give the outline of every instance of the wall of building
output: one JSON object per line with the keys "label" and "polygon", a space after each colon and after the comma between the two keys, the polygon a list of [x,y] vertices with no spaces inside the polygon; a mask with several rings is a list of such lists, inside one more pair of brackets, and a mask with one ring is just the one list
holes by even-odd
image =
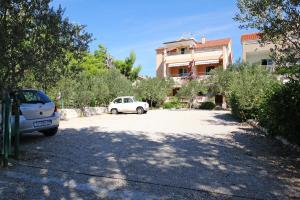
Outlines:
{"label": "wall of building", "polygon": [[179,73],[179,69],[184,68],[188,69],[187,70],[187,73],[190,73],[191,71],[191,69],[187,66],[183,67],[171,67],[167,68],[169,69],[169,74],[168,75],[172,77],[177,77]]}
{"label": "wall of building", "polygon": [[260,45],[258,41],[243,41],[242,43],[242,47],[243,53],[242,58],[243,62],[247,62],[253,64],[261,61],[261,59],[269,59],[270,57],[270,49],[275,47],[274,46],[273,44],[267,44],[263,46]]}
{"label": "wall of building", "polygon": [[163,54],[163,50],[157,50],[156,53],[156,76],[159,77],[164,77],[164,64],[163,60],[164,58]]}

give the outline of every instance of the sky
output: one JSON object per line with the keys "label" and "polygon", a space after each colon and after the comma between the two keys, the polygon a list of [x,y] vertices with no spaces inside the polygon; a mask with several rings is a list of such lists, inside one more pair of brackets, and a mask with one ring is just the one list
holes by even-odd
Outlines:
{"label": "sky", "polygon": [[241,56],[242,52],[242,47],[240,41],[240,36],[245,33],[254,32],[253,30],[242,30],[238,28],[239,24],[232,19],[238,11],[235,0],[53,0],[52,5],[55,6],[61,5],[65,9],[65,17],[68,17],[71,22],[83,24],[87,26],[86,30],[93,34],[94,39],[90,46],[90,52],[96,50],[99,44],[103,44],[114,58],[119,59],[124,59],[133,50],[136,54],[137,58],[135,66],[141,64],[142,68],[141,75],[155,76],[156,58],[155,49],[161,46],[163,42],[172,41],[182,37],[195,37],[198,41],[201,36],[205,36],[208,40],[212,39],[231,38],[233,42],[233,52],[234,60],[238,60]]}

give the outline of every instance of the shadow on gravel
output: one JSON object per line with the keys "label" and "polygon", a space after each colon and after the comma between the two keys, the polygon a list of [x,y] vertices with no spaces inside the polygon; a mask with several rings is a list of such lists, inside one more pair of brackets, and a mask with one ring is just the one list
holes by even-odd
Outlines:
{"label": "shadow on gravel", "polygon": [[[125,189],[132,183],[142,184],[140,190],[148,191],[147,187],[155,187],[168,189],[173,188],[175,193],[182,191],[182,195],[188,195],[186,191],[207,192],[213,197],[218,198],[220,194],[224,194],[231,198],[288,199],[286,198],[300,197],[299,168],[299,156],[290,152],[283,153],[284,148],[272,139],[263,137],[255,133],[252,129],[242,128],[238,131],[233,132],[233,136],[230,140],[191,133],[178,134],[166,133],[153,133],[133,131],[113,132],[101,132],[101,126],[79,129],[64,129],[56,137],[46,138],[41,135],[29,135],[23,137],[22,149],[26,154],[23,160],[27,164],[37,166],[51,170],[57,169],[67,171],[60,177],[64,180],[71,179],[76,183],[84,182],[93,183],[91,176],[74,180],[69,174],[74,172],[101,177],[113,177],[112,182],[107,184],[110,191],[115,191]],[[43,184],[40,189],[40,195],[50,199],[55,190],[51,184]],[[75,197],[84,199],[84,195],[68,188],[60,197],[67,199]],[[238,123],[229,115],[215,115],[218,123],[225,124]],[[99,198],[100,193],[94,190],[92,198]],[[47,179],[47,173],[41,171],[41,175]],[[111,183],[118,180],[125,182],[121,184]],[[40,155],[27,160],[27,156],[31,157],[33,155]],[[45,191],[45,186],[49,190],[48,197]],[[154,139],[149,134],[154,134],[158,137]],[[111,189],[108,185],[114,185]]]}
{"label": "shadow on gravel", "polygon": [[220,114],[216,114],[213,116],[214,120],[204,120],[207,122],[211,124],[212,125],[219,125],[226,126],[239,125],[240,123],[240,121],[232,116],[231,114],[227,113],[224,113]]}

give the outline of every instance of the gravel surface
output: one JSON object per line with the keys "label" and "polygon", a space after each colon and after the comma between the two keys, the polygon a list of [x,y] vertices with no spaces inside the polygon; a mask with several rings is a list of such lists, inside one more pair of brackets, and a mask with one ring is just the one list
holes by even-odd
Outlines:
{"label": "gravel surface", "polygon": [[174,111],[158,110],[150,111],[144,115],[129,114],[111,115],[106,114],[87,118],[79,118],[61,122],[61,129],[57,136],[48,138],[37,133],[23,136],[21,148],[22,152],[21,159],[17,162],[12,162],[8,169],[0,169],[0,199],[149,199],[287,199],[300,198],[300,163],[299,152],[293,152],[272,139],[264,137],[247,125],[239,123],[233,119],[229,113],[224,111]]}

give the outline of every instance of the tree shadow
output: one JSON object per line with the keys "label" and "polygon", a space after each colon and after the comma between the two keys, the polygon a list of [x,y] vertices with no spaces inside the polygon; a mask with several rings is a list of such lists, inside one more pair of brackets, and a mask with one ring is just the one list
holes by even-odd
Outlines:
{"label": "tree shadow", "polygon": [[241,125],[239,120],[234,117],[229,113],[225,112],[227,113],[216,113],[213,115],[213,119],[204,120],[207,122],[212,125],[219,125],[228,126],[237,125]]}
{"label": "tree shadow", "polygon": [[[188,191],[199,195],[205,193],[210,194],[206,198],[215,197],[219,198],[223,195],[232,198],[285,199],[295,197],[300,197],[299,158],[296,154],[280,154],[281,145],[268,138],[263,137],[257,134],[251,129],[241,128],[237,131],[232,131],[232,138],[227,139],[192,133],[153,133],[137,131],[103,132],[99,126],[81,129],[64,129],[55,137],[45,139],[39,136],[23,136],[28,137],[23,144],[22,149],[26,152],[26,156],[22,158],[22,163],[43,169],[47,169],[47,173],[39,176],[49,177],[52,171],[60,171],[59,179],[73,181],[79,184],[85,182],[91,183],[91,179],[95,179],[93,184],[102,188],[108,188],[104,197],[113,197],[123,190],[137,191],[133,195],[139,194],[145,197],[149,194],[161,197],[166,194],[175,195],[177,199],[195,199],[187,195]],[[61,194],[60,198],[70,198],[71,196],[82,197],[74,188],[67,187],[67,192]],[[216,118],[222,123],[238,123],[226,114],[220,115],[216,114]],[[50,181],[45,183],[40,190],[40,195],[45,195],[45,186],[51,191],[56,189]],[[94,198],[99,198],[101,192],[92,190],[83,190]],[[37,156],[32,158],[32,154]],[[30,159],[25,158],[30,155]]]}
{"label": "tree shadow", "polygon": [[232,115],[233,114],[227,113],[218,113],[214,115],[214,119],[215,118],[217,119],[225,122],[238,123],[241,121],[239,120]]}

